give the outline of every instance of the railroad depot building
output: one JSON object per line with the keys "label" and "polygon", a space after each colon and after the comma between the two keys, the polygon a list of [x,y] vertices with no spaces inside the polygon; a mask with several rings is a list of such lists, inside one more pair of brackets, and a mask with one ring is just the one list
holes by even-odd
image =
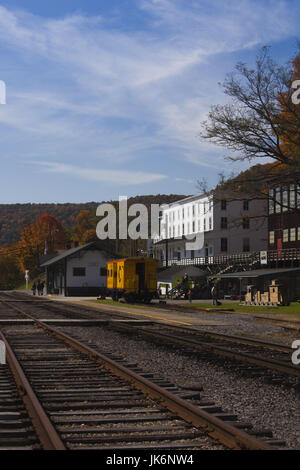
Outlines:
{"label": "railroad depot building", "polygon": [[[197,258],[217,257],[223,255],[227,256],[240,253],[259,252],[268,248],[268,214],[267,201],[251,199],[246,197],[236,200],[216,199],[212,196],[198,194],[172,203],[161,206],[160,233],[153,241],[153,255],[167,265],[178,264],[185,259],[193,260]],[[203,241],[201,249],[186,250],[186,240],[185,236],[197,235],[201,235]]]}
{"label": "railroad depot building", "polygon": [[268,249],[271,250],[275,250],[279,252],[283,249],[300,249],[300,185],[293,181],[284,183],[269,190],[269,196],[268,219],[269,230]]}
{"label": "railroad depot building", "polygon": [[106,262],[114,258],[114,256],[100,249],[99,242],[92,242],[81,246],[69,249],[54,256],[40,265],[45,268],[46,280],[46,288],[47,294],[56,294],[66,296],[95,296],[99,295],[99,288],[106,285],[107,274],[106,267]]}

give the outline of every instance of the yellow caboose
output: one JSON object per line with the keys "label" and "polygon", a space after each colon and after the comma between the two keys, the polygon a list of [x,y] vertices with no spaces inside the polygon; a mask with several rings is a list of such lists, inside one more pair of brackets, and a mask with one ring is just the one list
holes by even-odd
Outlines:
{"label": "yellow caboose", "polygon": [[139,257],[135,258],[129,258],[111,261],[107,263],[107,294],[112,296],[113,300],[117,300],[122,297],[128,302],[134,302],[138,301],[148,303],[155,295],[157,291],[157,260],[152,258],[144,258]]}

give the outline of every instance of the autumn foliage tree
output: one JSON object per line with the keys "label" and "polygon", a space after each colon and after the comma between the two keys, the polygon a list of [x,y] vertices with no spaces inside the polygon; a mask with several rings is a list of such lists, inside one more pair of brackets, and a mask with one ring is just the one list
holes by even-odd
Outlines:
{"label": "autumn foliage tree", "polygon": [[260,159],[265,159],[262,165],[255,165],[253,171],[244,172],[227,180],[222,174],[219,188],[230,189],[234,200],[234,193],[247,192],[250,187],[253,195],[268,198],[267,188],[276,185],[284,180],[291,182],[298,182],[300,175],[300,105],[293,102],[292,96],[295,91],[292,86],[293,82],[300,79],[300,53],[295,59],[285,66],[278,65],[271,59],[268,48],[264,47],[258,56],[254,67],[249,67],[243,63],[238,63],[235,72],[227,76],[223,84],[224,93],[231,98],[230,102],[224,105],[217,105],[212,107],[207,120],[202,123],[200,137],[229,150],[230,154],[226,158],[230,161],[246,161],[258,163]]}
{"label": "autumn foliage tree", "polygon": [[81,210],[76,219],[76,224],[73,228],[72,232],[72,236],[73,242],[77,242],[80,246],[81,245],[91,242],[97,241],[99,246],[101,245],[101,248],[109,252],[116,252],[116,241],[107,239],[105,240],[99,240],[96,233],[96,227],[100,219],[87,210]]}
{"label": "autumn foliage tree", "polygon": [[299,167],[300,161],[300,104],[291,99],[291,92],[293,83],[300,79],[300,53],[293,61],[293,68],[289,85],[291,90],[280,93],[278,98],[280,107],[281,107],[282,111],[276,120],[276,123],[280,130],[280,141],[282,150],[287,159],[282,162],[292,167]]}
{"label": "autumn foliage tree", "polygon": [[6,290],[13,289],[19,286],[24,280],[24,276],[20,268],[17,257],[14,252],[9,251],[7,248],[2,248],[0,251],[0,290]]}
{"label": "autumn foliage tree", "polygon": [[73,241],[81,245],[89,242],[97,240],[96,230],[96,226],[98,221],[97,217],[93,215],[90,211],[86,210],[81,210],[76,218],[76,225],[73,227],[72,234]]}
{"label": "autumn foliage tree", "polygon": [[16,287],[23,281],[24,277],[19,267],[17,261],[13,257],[7,256],[0,256],[0,290],[7,290],[12,289]]}
{"label": "autumn foliage tree", "polygon": [[19,241],[17,244],[20,255],[20,262],[22,270],[28,269],[32,272],[36,271],[39,265],[39,259],[40,255],[53,253],[60,249],[65,249],[67,242],[66,232],[59,221],[56,218],[49,214],[43,214],[42,216],[38,217],[34,223],[24,227]]}

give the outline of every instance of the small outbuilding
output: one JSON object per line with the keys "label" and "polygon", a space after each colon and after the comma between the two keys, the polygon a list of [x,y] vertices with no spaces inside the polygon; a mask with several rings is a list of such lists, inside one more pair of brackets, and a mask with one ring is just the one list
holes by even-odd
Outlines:
{"label": "small outbuilding", "polygon": [[295,301],[300,299],[300,267],[295,268],[269,268],[229,273],[217,274],[213,276],[209,276],[210,281],[215,278],[221,280],[218,287],[220,296],[223,292],[225,299],[228,294],[232,294],[234,287],[234,292],[240,298],[247,295],[258,291],[262,293],[269,292],[270,287],[275,288],[274,281],[278,279],[280,282],[281,289],[284,294],[285,302]]}
{"label": "small outbuilding", "polygon": [[54,294],[66,296],[95,296],[99,295],[99,288],[106,286],[107,272],[106,263],[110,260],[116,258],[102,249],[99,242],[91,242],[84,245],[66,250],[54,256],[46,261],[42,262],[41,267],[45,267],[46,281],[46,288],[47,294]]}

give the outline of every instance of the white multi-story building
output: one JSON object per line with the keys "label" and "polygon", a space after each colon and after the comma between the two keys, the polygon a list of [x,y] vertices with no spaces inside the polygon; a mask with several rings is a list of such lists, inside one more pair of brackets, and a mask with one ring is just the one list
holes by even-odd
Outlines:
{"label": "white multi-story building", "polygon": [[[268,238],[267,201],[244,197],[239,200],[231,200],[218,197],[218,201],[213,195],[203,195],[199,194],[172,203],[161,206],[160,234],[153,242],[154,255],[159,259],[178,260],[185,258],[207,257],[240,253],[246,253],[267,250]],[[193,236],[198,236],[202,246],[187,250],[187,241]]]}

